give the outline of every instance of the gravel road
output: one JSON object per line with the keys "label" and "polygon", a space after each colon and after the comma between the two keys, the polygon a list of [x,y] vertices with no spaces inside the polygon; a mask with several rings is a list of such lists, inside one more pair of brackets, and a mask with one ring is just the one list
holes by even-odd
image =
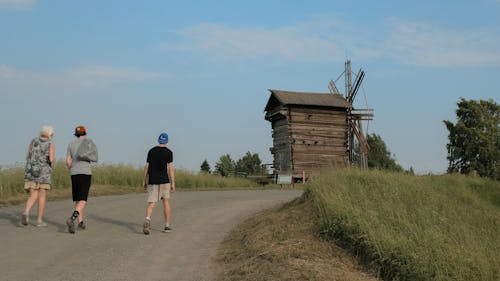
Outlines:
{"label": "gravel road", "polygon": [[[215,280],[216,270],[214,259],[219,244],[230,229],[245,218],[262,209],[293,199],[302,193],[297,190],[264,190],[262,191],[213,191],[177,192],[171,197],[172,211],[172,233],[161,233],[163,219],[161,204],[157,205],[153,213],[151,234],[147,236],[142,233],[142,224],[145,212],[145,194],[139,194],[90,198],[85,210],[88,220],[87,230],[77,230],[76,234],[69,234],[64,223],[73,210],[71,200],[48,202],[45,217],[48,227],[39,229],[33,225],[22,227],[19,222],[23,206],[17,206],[0,208],[0,280],[156,280],[204,280]],[[31,213],[31,221],[36,221],[36,204]]]}

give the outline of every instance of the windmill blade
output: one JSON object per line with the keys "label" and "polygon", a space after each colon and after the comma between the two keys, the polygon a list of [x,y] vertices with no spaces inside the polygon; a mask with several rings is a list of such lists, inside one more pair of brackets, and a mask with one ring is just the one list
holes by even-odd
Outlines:
{"label": "windmill blade", "polygon": [[349,93],[348,100],[348,101],[352,103],[359,89],[365,74],[365,73],[361,68],[359,71],[353,87],[351,93]]}
{"label": "windmill blade", "polygon": [[360,147],[363,152],[367,152],[369,147],[367,140],[362,133],[358,128],[358,122],[351,121],[349,125],[357,139],[360,145]]}
{"label": "windmill blade", "polygon": [[332,80],[330,80],[329,85],[328,87],[331,93],[334,94],[339,94],[340,96],[340,93],[337,88],[334,81]]}

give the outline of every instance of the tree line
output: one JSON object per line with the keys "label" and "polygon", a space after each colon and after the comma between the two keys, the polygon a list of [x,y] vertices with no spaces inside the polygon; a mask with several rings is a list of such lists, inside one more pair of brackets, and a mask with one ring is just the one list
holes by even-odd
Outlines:
{"label": "tree line", "polygon": [[216,163],[213,171],[206,159],[203,161],[200,167],[200,171],[204,173],[219,175],[224,177],[233,176],[263,175],[267,174],[267,167],[262,162],[258,154],[248,151],[244,156],[237,160],[233,160],[229,154],[222,155]]}

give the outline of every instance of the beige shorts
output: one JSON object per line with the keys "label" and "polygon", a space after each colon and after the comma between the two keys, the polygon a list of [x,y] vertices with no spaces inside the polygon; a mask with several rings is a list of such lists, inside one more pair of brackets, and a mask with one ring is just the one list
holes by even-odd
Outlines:
{"label": "beige shorts", "polygon": [[32,181],[25,181],[24,188],[26,190],[32,189],[36,190],[41,189],[50,190],[51,187],[50,184],[44,183],[40,183]]}
{"label": "beige shorts", "polygon": [[156,202],[162,199],[169,199],[170,197],[170,183],[166,183],[164,184],[152,185],[148,185],[147,189],[148,195],[147,202]]}

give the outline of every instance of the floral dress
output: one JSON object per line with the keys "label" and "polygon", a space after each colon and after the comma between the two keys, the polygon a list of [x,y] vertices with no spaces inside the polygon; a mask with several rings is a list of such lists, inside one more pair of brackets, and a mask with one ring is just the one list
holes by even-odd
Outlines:
{"label": "floral dress", "polygon": [[24,181],[31,181],[39,183],[50,184],[51,182],[51,167],[49,157],[50,150],[51,140],[46,140],[38,138],[34,138],[31,143],[30,149],[26,163]]}

